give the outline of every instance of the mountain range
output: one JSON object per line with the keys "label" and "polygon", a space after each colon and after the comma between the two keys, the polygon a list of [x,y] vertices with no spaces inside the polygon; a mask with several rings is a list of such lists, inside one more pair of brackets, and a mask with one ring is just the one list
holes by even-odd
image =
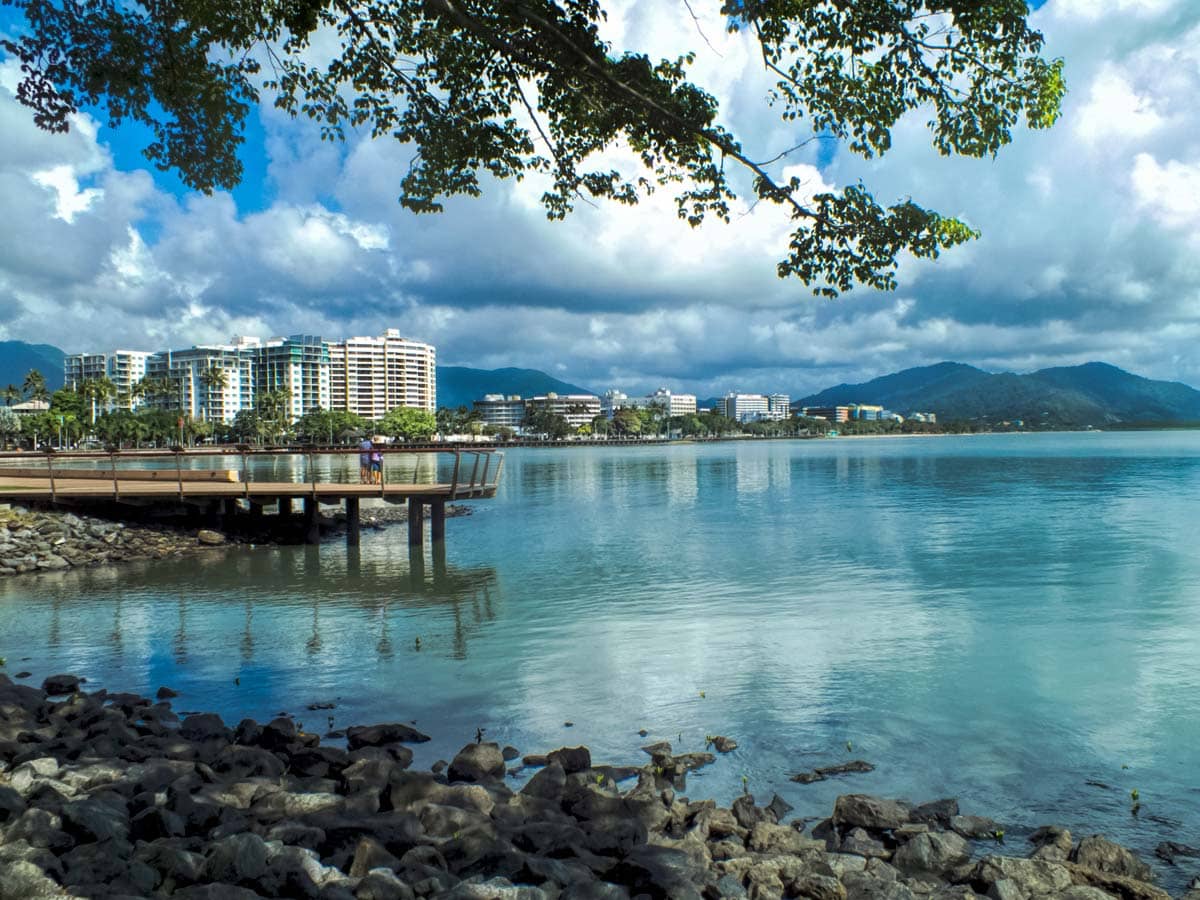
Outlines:
{"label": "mountain range", "polygon": [[487,370],[464,367],[438,366],[436,372],[438,406],[445,407],[471,406],[472,402],[481,398],[486,394],[516,395],[525,398],[552,392],[560,394],[594,394],[591,390],[562,381],[538,370],[518,368],[504,368]]}
{"label": "mountain range", "polygon": [[[941,420],[964,419],[991,422],[1020,419],[1028,424],[1099,425],[1127,422],[1200,421],[1200,391],[1181,383],[1148,379],[1098,361],[1077,366],[1049,368],[1027,374],[993,373],[962,363],[944,362],[933,365],[907,369],[858,384],[841,384],[793,401],[793,407],[843,405],[852,403],[877,404],[902,414],[918,411],[935,412]],[[547,393],[588,394],[595,391],[560,380],[536,369],[510,368],[490,370],[440,365],[436,371],[439,406],[468,406],[488,392],[526,397]],[[41,370],[51,390],[61,387],[63,351],[51,345],[0,341],[0,389],[9,384],[21,385],[29,369]],[[715,398],[699,402],[702,407],[715,404]]]}
{"label": "mountain range", "polygon": [[63,386],[63,365],[64,351],[54,346],[43,344],[31,344],[20,341],[0,341],[0,390],[11,384],[20,388],[27,373],[35,368],[45,377],[48,388],[52,391]]}
{"label": "mountain range", "polygon": [[1128,422],[1200,420],[1200,392],[1182,383],[1151,380],[1101,362],[1090,362],[1079,366],[1050,368],[1027,374],[992,373],[961,363],[948,362],[908,369],[859,384],[842,384],[794,401],[793,407],[840,405],[852,403],[879,404],[902,414],[918,411],[936,412],[940,419],[1024,420],[1028,424],[1096,425]]}

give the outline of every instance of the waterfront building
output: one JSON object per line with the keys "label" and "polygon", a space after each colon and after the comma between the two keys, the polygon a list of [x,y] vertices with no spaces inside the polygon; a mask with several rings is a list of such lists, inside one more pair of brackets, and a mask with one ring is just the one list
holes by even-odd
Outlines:
{"label": "waterfront building", "polygon": [[618,409],[630,406],[636,406],[636,402],[631,402],[631,399],[624,393],[614,389],[607,390],[601,399],[601,412],[607,419],[611,420]]}
{"label": "waterfront building", "polygon": [[274,338],[260,344],[256,343],[253,349],[254,363],[253,368],[255,393],[286,391],[289,398],[289,415],[293,421],[317,409],[329,409],[331,405],[331,365],[328,347],[320,336],[295,335],[287,338]]}
{"label": "waterfront building", "polygon": [[518,395],[487,394],[481,399],[473,402],[473,409],[479,413],[483,424],[498,427],[506,427],[520,430],[523,425],[525,413],[525,401]]}
{"label": "waterfront building", "polygon": [[776,421],[784,421],[790,417],[790,395],[776,393],[767,396],[768,407],[765,418]]}
{"label": "waterfront building", "polygon": [[909,418],[914,421],[923,423],[936,424],[937,420],[936,414],[932,412],[918,412],[914,411],[909,414]]}
{"label": "waterfront building", "polygon": [[824,418],[831,422],[839,423],[849,421],[851,417],[851,410],[849,406],[824,406],[820,407],[803,407],[800,413],[804,416],[814,418]]}
{"label": "waterfront building", "polygon": [[757,421],[768,418],[769,408],[769,400],[766,395],[745,393],[730,392],[718,400],[718,412],[723,415],[737,422],[742,423]]}
{"label": "waterfront building", "polygon": [[201,421],[231,424],[239,411],[253,408],[256,391],[254,366],[256,353],[262,345],[258,338],[235,338],[234,343],[226,345],[200,345],[190,348],[153,354],[147,362],[147,378],[165,380],[170,386],[170,394],[144,397],[144,403],[162,408],[181,410],[184,415]]}
{"label": "waterfront building", "polygon": [[597,395],[561,395],[554,393],[532,397],[525,402],[526,411],[547,410],[555,414],[563,416],[573,429],[590,423],[601,414],[601,401]]}
{"label": "waterfront building", "polygon": [[373,420],[381,419],[389,410],[401,406],[414,407],[432,412],[436,411],[436,351],[433,345],[402,337],[397,329],[387,329],[380,337],[354,337],[338,342],[328,342],[330,409],[350,411]]}
{"label": "waterfront building", "polygon": [[655,405],[666,408],[671,417],[675,417],[695,414],[697,410],[697,397],[693,394],[677,394],[665,388],[659,388],[646,398],[648,405]]}
{"label": "waterfront building", "polygon": [[885,411],[883,407],[879,405],[859,404],[850,404],[851,419],[866,421],[877,421],[882,419]]}
{"label": "waterfront building", "polygon": [[106,402],[106,409],[135,410],[143,403],[135,388],[146,375],[148,361],[153,354],[143,351],[115,350],[108,353],[89,353],[71,354],[64,357],[64,386],[76,391],[84,381],[106,378],[112,382],[117,394]]}
{"label": "waterfront building", "polygon": [[41,400],[30,400],[15,404],[6,408],[11,409],[13,413],[19,416],[32,415],[48,411],[50,407],[50,402]]}

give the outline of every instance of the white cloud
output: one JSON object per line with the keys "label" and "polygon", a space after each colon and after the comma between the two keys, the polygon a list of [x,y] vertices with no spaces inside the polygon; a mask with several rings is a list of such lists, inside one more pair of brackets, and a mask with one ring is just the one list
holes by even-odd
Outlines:
{"label": "white cloud", "polygon": [[1148,153],[1139,153],[1135,158],[1131,178],[1136,202],[1154,215],[1165,225],[1172,228],[1193,228],[1200,224],[1200,163],[1186,164],[1174,159],[1168,160],[1164,166]]}
{"label": "white cloud", "polygon": [[1101,141],[1135,141],[1153,132],[1162,125],[1164,119],[1155,111],[1151,98],[1135,91],[1124,75],[1112,65],[1105,65],[1092,81],[1088,102],[1076,113],[1075,130],[1089,145]]}

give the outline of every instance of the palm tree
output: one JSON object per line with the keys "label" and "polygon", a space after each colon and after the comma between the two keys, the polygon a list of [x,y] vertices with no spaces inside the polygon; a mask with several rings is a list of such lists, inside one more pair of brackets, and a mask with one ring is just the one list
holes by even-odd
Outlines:
{"label": "palm tree", "polygon": [[19,401],[22,397],[22,390],[14,384],[10,384],[4,389],[3,394],[6,406],[12,406],[14,402]]}
{"label": "palm tree", "polygon": [[116,396],[117,392],[116,385],[106,375],[99,378],[87,379],[80,384],[78,392],[83,399],[90,402],[91,421],[94,426],[96,419],[96,410],[98,405],[102,406],[110,399]]}
{"label": "palm tree", "polygon": [[[205,404],[200,408],[206,419],[211,419],[212,403],[213,395],[223,391],[229,384],[228,374],[224,368],[217,364],[213,364],[199,376],[199,382],[205,389]],[[223,419],[223,397],[221,400],[219,417]]]}
{"label": "palm tree", "polygon": [[26,375],[23,382],[23,389],[25,393],[30,399],[38,401],[48,401],[49,397],[49,393],[45,377],[36,369],[31,369]]}

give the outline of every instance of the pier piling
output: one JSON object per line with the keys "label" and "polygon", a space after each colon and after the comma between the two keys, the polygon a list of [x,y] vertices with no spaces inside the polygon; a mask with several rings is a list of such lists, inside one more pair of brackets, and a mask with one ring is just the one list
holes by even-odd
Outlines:
{"label": "pier piling", "polygon": [[439,500],[435,499],[430,502],[431,516],[431,539],[435,542],[442,542],[445,538],[445,510],[446,504],[444,500]]}
{"label": "pier piling", "polygon": [[315,497],[305,497],[304,502],[304,525],[305,543],[311,545],[317,545],[320,541],[319,512],[319,503]]}
{"label": "pier piling", "polygon": [[346,524],[346,537],[347,547],[360,545],[360,499],[356,497],[346,497],[345,502]]}
{"label": "pier piling", "polygon": [[424,505],[421,498],[413,496],[408,498],[408,542],[410,546],[419,546],[423,544]]}

